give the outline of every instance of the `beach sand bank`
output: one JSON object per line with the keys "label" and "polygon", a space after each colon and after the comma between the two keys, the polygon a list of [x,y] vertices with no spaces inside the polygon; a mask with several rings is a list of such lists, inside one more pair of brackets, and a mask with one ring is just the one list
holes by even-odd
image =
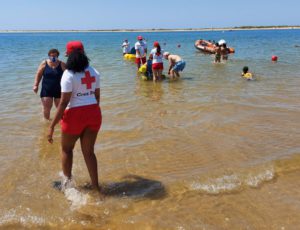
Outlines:
{"label": "beach sand bank", "polygon": [[66,32],[70,33],[87,32],[193,32],[193,31],[197,32],[216,31],[230,31],[251,30],[283,30],[300,29],[300,26],[247,26],[241,26],[243,27],[238,27],[210,28],[196,28],[174,29],[113,29],[105,30],[101,29],[79,30],[73,30],[69,29],[63,30],[0,30],[0,33],[57,33],[62,32],[62,33]]}

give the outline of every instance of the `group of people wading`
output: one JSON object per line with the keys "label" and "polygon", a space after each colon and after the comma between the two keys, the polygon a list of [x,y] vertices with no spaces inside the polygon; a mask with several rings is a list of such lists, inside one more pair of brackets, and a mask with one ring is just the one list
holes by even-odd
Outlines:
{"label": "group of people wading", "polygon": [[[176,78],[180,77],[179,72],[185,68],[185,63],[179,55],[171,54],[168,52],[164,52],[161,47],[160,43],[156,40],[153,44],[153,48],[150,53],[148,58],[149,62],[147,62],[147,44],[145,40],[144,40],[142,36],[138,36],[137,41],[134,46],[135,57],[135,61],[138,71],[142,65],[146,64],[148,69],[150,64],[151,71],[153,75],[153,81],[157,81],[162,80],[162,75],[164,67],[163,63],[163,59],[168,60],[169,64],[168,73],[171,78]],[[126,38],[122,45],[123,51],[123,55],[130,53],[132,53],[132,49],[130,48],[130,44]]]}

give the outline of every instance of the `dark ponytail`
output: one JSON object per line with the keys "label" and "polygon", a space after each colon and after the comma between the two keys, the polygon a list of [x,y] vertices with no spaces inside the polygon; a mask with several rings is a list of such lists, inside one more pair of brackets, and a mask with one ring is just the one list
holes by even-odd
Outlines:
{"label": "dark ponytail", "polygon": [[70,70],[76,73],[77,72],[83,72],[89,65],[89,60],[85,53],[80,50],[75,50],[69,54],[66,64],[66,69]]}
{"label": "dark ponytail", "polygon": [[161,49],[160,45],[157,45],[156,52],[157,50],[156,55],[160,56],[158,55],[161,55]]}

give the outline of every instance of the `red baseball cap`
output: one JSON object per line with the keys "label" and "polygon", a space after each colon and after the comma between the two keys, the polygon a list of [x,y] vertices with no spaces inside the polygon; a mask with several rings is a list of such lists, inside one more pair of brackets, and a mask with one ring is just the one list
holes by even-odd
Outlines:
{"label": "red baseball cap", "polygon": [[75,50],[84,51],[84,47],[81,41],[71,41],[67,43],[66,48],[66,55],[68,55]]}
{"label": "red baseball cap", "polygon": [[139,40],[143,40],[143,37],[142,36],[138,36],[137,39]]}
{"label": "red baseball cap", "polygon": [[154,47],[158,47],[159,46],[159,42],[157,41],[155,41],[153,45]]}

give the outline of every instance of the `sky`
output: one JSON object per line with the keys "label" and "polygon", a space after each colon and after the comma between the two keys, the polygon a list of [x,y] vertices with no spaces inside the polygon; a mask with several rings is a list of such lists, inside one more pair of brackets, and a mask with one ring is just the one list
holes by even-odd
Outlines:
{"label": "sky", "polygon": [[40,0],[0,0],[0,30],[78,30],[101,29],[155,29],[164,28],[168,29],[195,28],[212,28],[243,26],[300,25],[300,0],[287,0],[283,1],[275,0],[215,0],[211,1],[193,0],[151,0],[147,1],[143,0],[63,0],[59,1],[55,0],[50,1]]}

